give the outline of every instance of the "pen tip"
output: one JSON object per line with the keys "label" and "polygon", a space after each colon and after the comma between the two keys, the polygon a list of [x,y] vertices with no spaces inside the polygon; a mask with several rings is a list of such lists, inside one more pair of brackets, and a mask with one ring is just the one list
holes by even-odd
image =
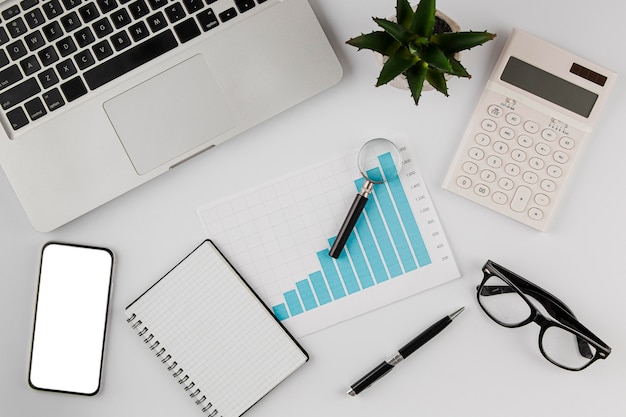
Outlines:
{"label": "pen tip", "polygon": [[449,315],[449,317],[452,321],[454,319],[464,311],[465,307],[462,307],[453,313]]}
{"label": "pen tip", "polygon": [[347,393],[348,395],[352,396],[356,396],[356,393],[352,388],[348,390]]}

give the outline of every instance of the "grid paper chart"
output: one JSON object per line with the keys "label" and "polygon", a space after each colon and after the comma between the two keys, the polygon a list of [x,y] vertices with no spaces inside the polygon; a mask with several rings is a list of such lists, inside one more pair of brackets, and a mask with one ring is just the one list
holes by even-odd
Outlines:
{"label": "grid paper chart", "polygon": [[[215,242],[274,313],[297,338],[303,336],[425,290],[458,277],[459,273],[432,201],[405,137],[391,138],[401,150],[403,162],[400,175],[384,184],[377,184],[340,257],[334,260],[328,252],[355,196],[364,182],[356,163],[358,150],[254,189],[199,209],[198,213],[208,237]],[[382,170],[396,170],[388,155],[379,155]]]}

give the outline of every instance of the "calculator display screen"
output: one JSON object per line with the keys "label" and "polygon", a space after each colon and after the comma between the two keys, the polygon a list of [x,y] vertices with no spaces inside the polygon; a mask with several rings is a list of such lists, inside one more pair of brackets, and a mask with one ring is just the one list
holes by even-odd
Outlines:
{"label": "calculator display screen", "polygon": [[525,62],[517,58],[511,56],[500,78],[504,81],[584,117],[589,117],[595,103],[599,96],[594,93]]}

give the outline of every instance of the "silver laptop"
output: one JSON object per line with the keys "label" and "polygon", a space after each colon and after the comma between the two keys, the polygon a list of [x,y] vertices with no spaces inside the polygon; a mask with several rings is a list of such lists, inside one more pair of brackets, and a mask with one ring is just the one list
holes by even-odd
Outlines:
{"label": "silver laptop", "polygon": [[331,86],[341,79],[342,69],[307,0],[9,0],[0,6],[0,163],[35,229],[44,232],[55,229],[177,165]]}

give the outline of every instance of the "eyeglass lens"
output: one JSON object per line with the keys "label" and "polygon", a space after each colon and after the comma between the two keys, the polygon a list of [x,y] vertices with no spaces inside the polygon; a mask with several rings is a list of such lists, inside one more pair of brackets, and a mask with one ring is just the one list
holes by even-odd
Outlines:
{"label": "eyeglass lens", "polygon": [[[483,309],[493,320],[506,327],[516,327],[527,323],[533,313],[531,307],[518,292],[505,281],[494,275],[487,277],[483,284],[479,289],[478,300]],[[596,350],[591,344],[585,342],[573,333],[555,325],[549,325],[541,331],[539,342],[541,351],[547,359],[564,368],[575,370],[583,368],[591,362],[595,356]],[[531,296],[526,295],[529,299],[533,300]]]}

